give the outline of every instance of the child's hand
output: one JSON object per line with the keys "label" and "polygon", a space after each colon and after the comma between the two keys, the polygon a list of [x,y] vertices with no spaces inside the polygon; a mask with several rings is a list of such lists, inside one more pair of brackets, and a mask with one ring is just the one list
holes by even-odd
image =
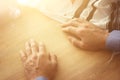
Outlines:
{"label": "child's hand", "polygon": [[56,72],[57,68],[57,58],[56,56],[52,54],[48,54],[46,51],[44,44],[41,43],[41,44],[36,43],[33,39],[32,41],[27,42],[25,46],[25,50],[22,50],[21,53],[21,57],[25,70],[25,72],[27,76],[28,80],[33,80],[37,77],[42,76],[48,78],[48,80],[52,80],[50,79],[53,78]]}

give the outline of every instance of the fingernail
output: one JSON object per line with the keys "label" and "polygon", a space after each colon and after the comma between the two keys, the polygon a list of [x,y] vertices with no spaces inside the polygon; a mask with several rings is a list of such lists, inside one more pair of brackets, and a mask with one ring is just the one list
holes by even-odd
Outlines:
{"label": "fingernail", "polygon": [[34,40],[35,39],[32,39],[30,40],[31,46],[35,46],[36,44]]}

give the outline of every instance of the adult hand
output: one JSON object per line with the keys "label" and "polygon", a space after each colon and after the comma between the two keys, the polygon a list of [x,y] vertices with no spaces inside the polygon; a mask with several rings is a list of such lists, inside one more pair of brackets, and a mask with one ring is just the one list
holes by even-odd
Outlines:
{"label": "adult hand", "polygon": [[51,80],[54,76],[56,72],[57,68],[57,58],[56,56],[52,54],[48,54],[46,51],[44,44],[40,43],[42,44],[39,44],[33,40],[32,40],[28,42],[27,42],[25,46],[25,50],[22,50],[21,53],[21,57],[25,70],[26,75],[28,79],[29,80],[35,80],[36,77],[42,76],[48,78],[48,80]]}
{"label": "adult hand", "polygon": [[87,21],[82,19],[76,19],[78,18],[74,19],[65,24],[62,25],[63,29],[64,32],[69,33],[68,39],[69,39],[71,43],[72,43],[76,46],[83,49],[90,50],[98,50],[105,49],[105,47],[106,39],[109,34],[107,30],[102,29],[91,23]]}

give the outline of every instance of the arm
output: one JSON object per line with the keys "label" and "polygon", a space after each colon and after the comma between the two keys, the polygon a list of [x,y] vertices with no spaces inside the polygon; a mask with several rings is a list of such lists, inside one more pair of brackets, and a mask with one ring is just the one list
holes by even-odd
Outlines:
{"label": "arm", "polygon": [[111,32],[108,37],[106,41],[106,48],[111,50],[114,51],[120,51],[120,30],[115,30]]}
{"label": "arm", "polygon": [[[107,49],[105,48],[115,51],[120,51],[120,31],[116,30],[110,33],[106,30],[102,29],[91,23],[87,21],[79,19],[73,19],[72,21],[62,25],[63,27],[63,31],[71,34],[68,35],[68,38],[72,44],[73,43],[76,46],[83,49],[88,50],[98,50]],[[76,36],[74,36],[70,35],[72,34]]]}

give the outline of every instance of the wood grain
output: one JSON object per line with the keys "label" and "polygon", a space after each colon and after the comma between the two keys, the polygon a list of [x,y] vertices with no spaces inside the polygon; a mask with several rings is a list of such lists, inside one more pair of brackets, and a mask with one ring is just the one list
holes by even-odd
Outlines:
{"label": "wood grain", "polygon": [[110,52],[106,51],[102,51],[94,52],[82,50],[75,47],[67,40],[67,37],[62,31],[59,23],[45,16],[38,11],[34,9],[25,7],[21,7],[22,13],[22,15],[17,20],[13,21],[5,26],[0,26],[0,80],[26,80],[21,60],[20,59],[19,51],[24,48],[24,46],[25,42],[32,38],[33,39],[34,39],[38,42],[42,41],[43,42],[44,42],[46,46],[48,51],[57,55],[58,57],[58,63],[59,63],[58,67],[58,71],[56,75],[55,80],[120,80],[120,56],[116,56],[109,64],[108,62],[112,54]]}

